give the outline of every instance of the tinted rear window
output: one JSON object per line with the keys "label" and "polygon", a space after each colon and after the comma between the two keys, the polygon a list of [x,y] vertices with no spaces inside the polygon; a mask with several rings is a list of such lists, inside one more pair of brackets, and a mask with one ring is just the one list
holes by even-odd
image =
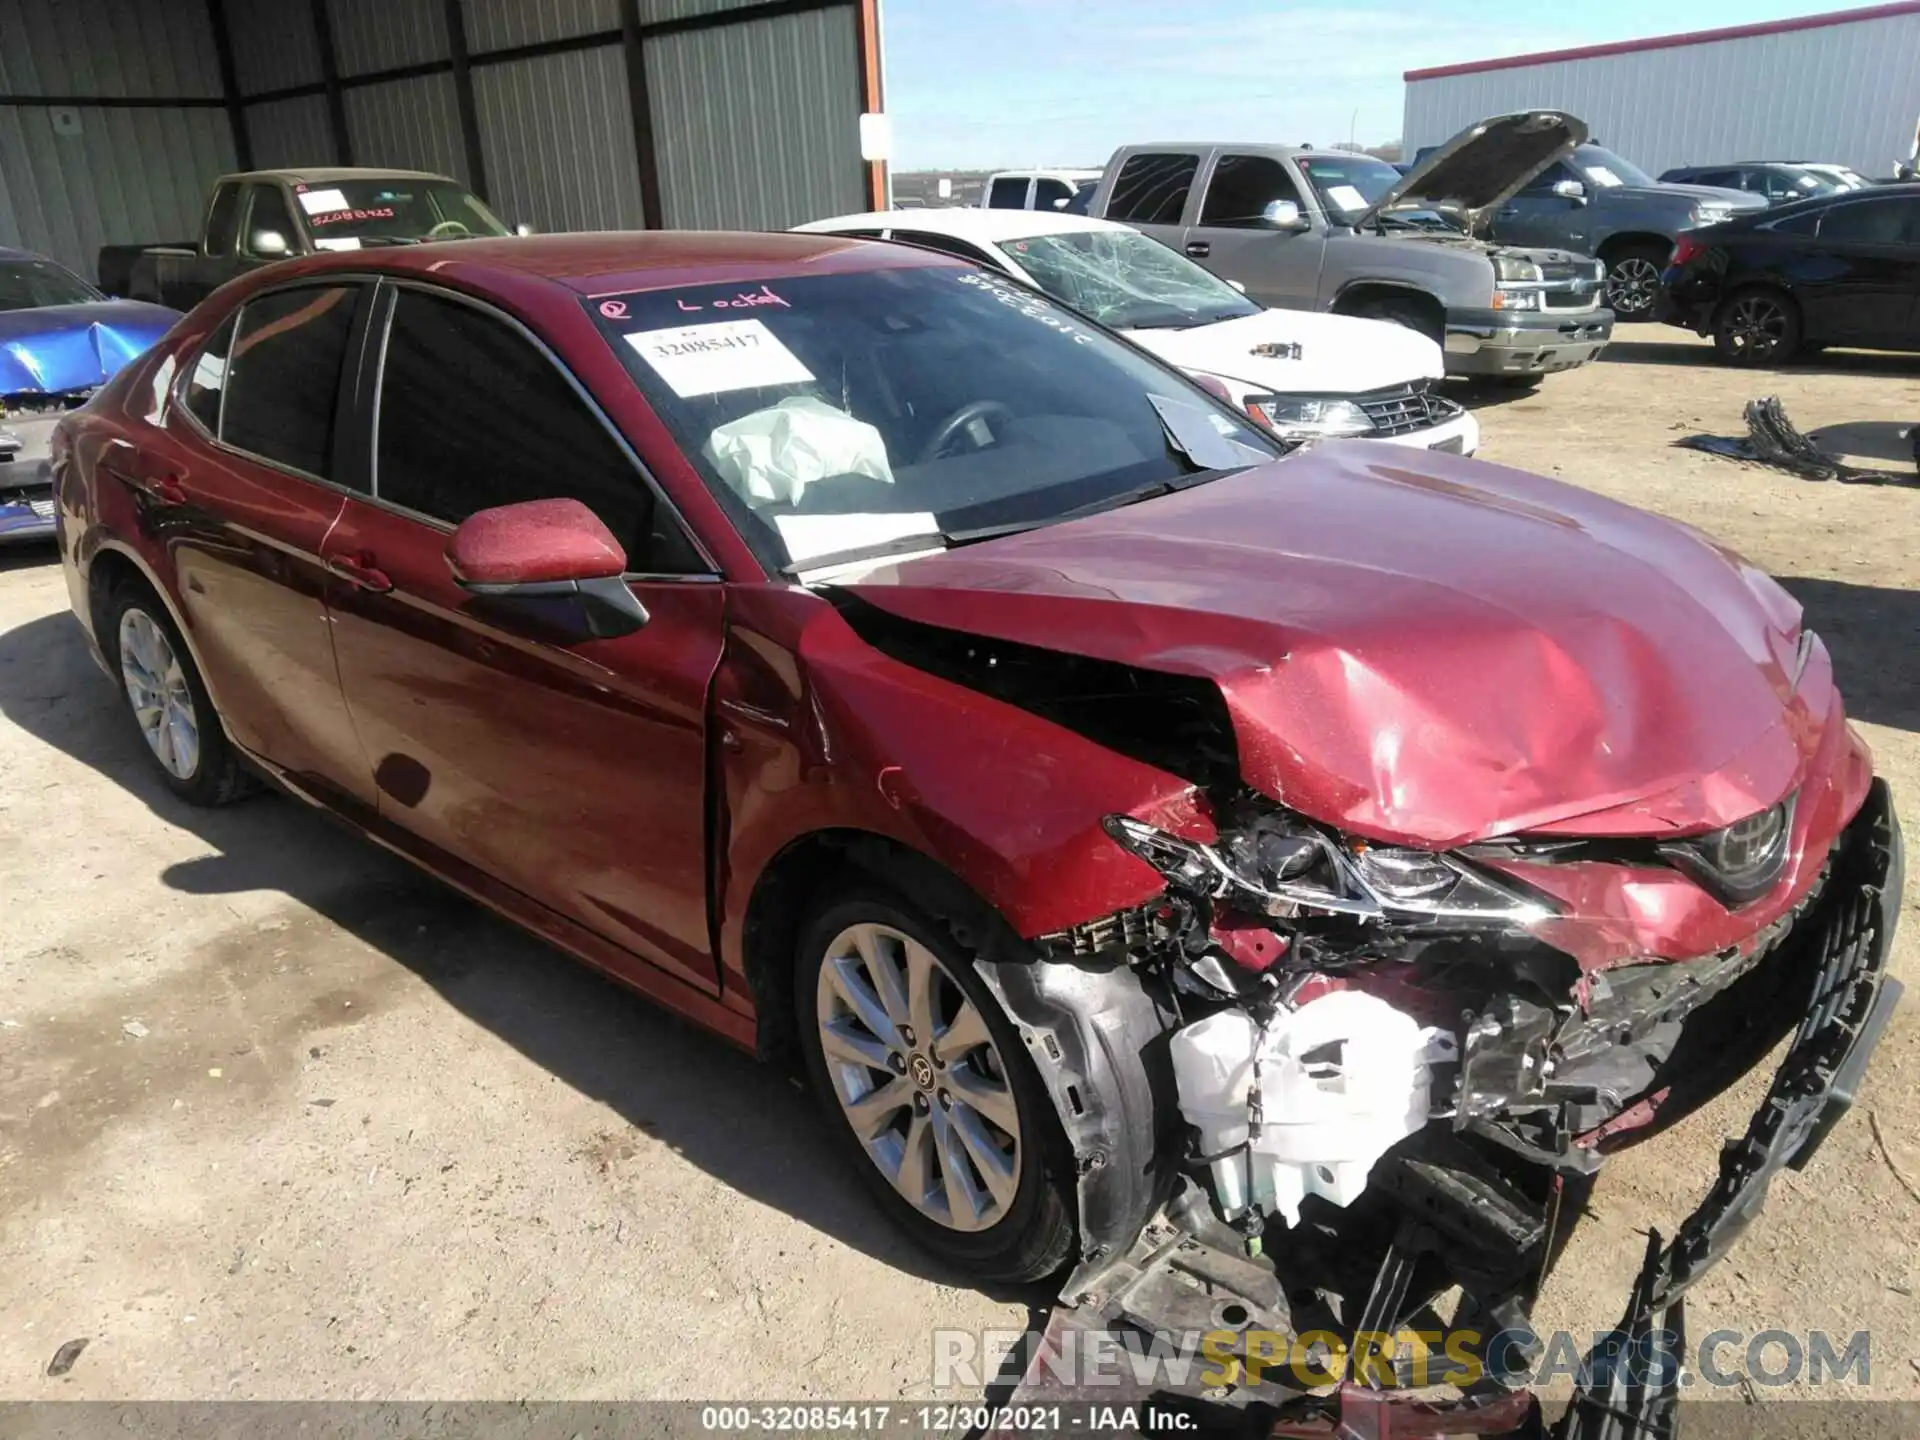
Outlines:
{"label": "tinted rear window", "polygon": [[231,446],[311,475],[329,477],[336,397],[359,287],[312,287],[283,290],[250,301],[243,309],[225,375],[226,396],[221,415],[221,439]]}
{"label": "tinted rear window", "polygon": [[1137,224],[1179,225],[1198,167],[1198,155],[1182,153],[1139,153],[1127,158],[1116,181],[1106,207],[1106,218]]}

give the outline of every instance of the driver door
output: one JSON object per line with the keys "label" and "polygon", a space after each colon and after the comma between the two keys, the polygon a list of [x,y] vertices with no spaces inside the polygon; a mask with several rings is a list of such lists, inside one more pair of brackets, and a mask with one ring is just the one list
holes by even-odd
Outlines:
{"label": "driver door", "polygon": [[[1271,308],[1317,309],[1327,239],[1285,163],[1271,155],[1218,152],[1206,177],[1196,223],[1183,231],[1182,253],[1224,279],[1241,283],[1251,300]],[[1314,228],[1292,232],[1273,229],[1261,219],[1266,206],[1273,201],[1291,201]]]}
{"label": "driver door", "polygon": [[1491,228],[1491,237],[1502,244],[1585,250],[1588,228],[1584,215],[1591,196],[1572,198],[1554,193],[1553,185],[1565,181],[1584,182],[1563,162],[1554,163],[1496,209]]}
{"label": "driver door", "polygon": [[[493,882],[711,994],[719,988],[709,937],[706,876],[707,694],[722,649],[723,589],[627,445],[552,354],[515,321],[481,304],[425,288],[386,286],[367,354],[382,354],[377,402],[361,406],[374,465],[371,496],[351,495],[324,547],[340,682],[372,776],[380,813],[434,869]],[[488,609],[455,583],[443,552],[454,526],[475,510],[556,495],[581,499],[602,518],[628,552],[628,582],[651,619],[621,638],[562,643]]]}

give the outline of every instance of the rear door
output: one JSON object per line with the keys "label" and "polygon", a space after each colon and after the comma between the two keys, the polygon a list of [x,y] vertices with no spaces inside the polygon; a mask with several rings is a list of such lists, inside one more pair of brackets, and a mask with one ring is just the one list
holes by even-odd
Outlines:
{"label": "rear door", "polygon": [[1808,334],[1836,344],[1910,344],[1916,301],[1916,280],[1920,270],[1920,196],[1868,196],[1836,204],[1822,214],[1811,263],[1800,262],[1793,290],[1803,307]]}
{"label": "rear door", "polygon": [[1292,201],[1306,218],[1314,214],[1290,170],[1281,160],[1271,155],[1223,150],[1212,157],[1197,211],[1197,223],[1183,230],[1183,253],[1225,279],[1241,282],[1250,298],[1268,307],[1316,309],[1327,238],[1320,226],[1296,233],[1271,229],[1261,219],[1266,206],[1275,201]]}
{"label": "rear door", "polygon": [[[350,497],[325,549],[337,582],[329,603],[344,693],[374,776],[381,817],[409,835],[422,859],[453,874],[473,870],[711,994],[719,988],[708,936],[706,694],[722,648],[723,588],[623,440],[560,363],[524,327],[492,308],[445,292],[409,285],[382,287],[384,316],[375,319],[379,390],[358,405],[373,466],[372,495]],[[560,642],[490,609],[455,583],[443,553],[454,525],[476,510],[554,495],[576,497],[598,513],[628,551],[629,583],[652,617],[640,631],[616,639]]]}
{"label": "rear door", "polygon": [[365,329],[369,285],[315,282],[256,295],[185,364],[165,431],[142,432],[157,437],[107,463],[108,472],[141,490],[163,548],[170,582],[220,714],[237,743],[285,770],[307,788],[343,805],[372,800],[367,769],[342,701],[325,611],[322,544],[340,514],[355,468],[340,448],[336,415]]}
{"label": "rear door", "polygon": [[1197,150],[1136,151],[1126,157],[1106,199],[1103,217],[1132,226],[1177,250],[1182,247],[1188,202],[1198,177],[1203,153]]}

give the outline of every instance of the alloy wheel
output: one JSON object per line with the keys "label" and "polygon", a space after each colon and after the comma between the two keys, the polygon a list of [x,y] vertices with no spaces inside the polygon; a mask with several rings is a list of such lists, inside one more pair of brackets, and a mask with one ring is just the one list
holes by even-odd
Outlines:
{"label": "alloy wheel", "polygon": [[1767,295],[1751,294],[1735,298],[1722,325],[1730,347],[1740,358],[1762,360],[1777,352],[1786,338],[1789,319],[1783,307]]}
{"label": "alloy wheel", "polygon": [[147,612],[132,606],[122,614],[118,636],[121,672],[129,705],[152,752],[167,772],[185,782],[195,776],[200,760],[199,723],[185,673],[164,629]]}
{"label": "alloy wheel", "polygon": [[816,997],[816,1021],[826,1066],[843,1115],[875,1166],[920,1214],[957,1231],[984,1231],[1006,1215],[1018,1193],[1023,1159],[1019,1115],[1003,1058],[984,1017],[932,950],[898,929],[874,922],[852,925],[831,940],[820,968]]}
{"label": "alloy wheel", "polygon": [[1654,263],[1642,256],[1629,255],[1615,262],[1609,273],[1607,285],[1607,299],[1610,307],[1625,314],[1638,315],[1652,311],[1660,281],[1660,273]]}

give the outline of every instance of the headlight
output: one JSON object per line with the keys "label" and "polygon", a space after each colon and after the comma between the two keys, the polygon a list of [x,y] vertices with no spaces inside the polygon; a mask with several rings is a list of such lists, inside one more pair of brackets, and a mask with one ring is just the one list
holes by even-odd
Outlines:
{"label": "headlight", "polygon": [[1541,268],[1536,262],[1516,256],[1498,254],[1492,257],[1496,278],[1500,282],[1521,282],[1540,283],[1544,278]]}
{"label": "headlight", "polygon": [[1542,293],[1537,290],[1525,290],[1495,289],[1493,296],[1492,308],[1519,311],[1536,311],[1542,309]]}
{"label": "headlight", "polygon": [[1695,226],[1705,226],[1726,222],[1731,216],[1732,212],[1730,207],[1706,204],[1697,207],[1695,214]]}
{"label": "headlight", "polygon": [[1250,412],[1283,437],[1297,439],[1362,436],[1372,433],[1375,427],[1363,408],[1348,399],[1279,395],[1251,396],[1247,402]]}
{"label": "headlight", "polygon": [[1512,891],[1453,855],[1344,839],[1288,812],[1276,810],[1260,814],[1211,845],[1182,839],[1127,816],[1109,816],[1105,827],[1116,841],[1181,887],[1256,912],[1286,919],[1307,912],[1343,914],[1363,919],[1468,920],[1527,924],[1549,917],[1547,906]]}

